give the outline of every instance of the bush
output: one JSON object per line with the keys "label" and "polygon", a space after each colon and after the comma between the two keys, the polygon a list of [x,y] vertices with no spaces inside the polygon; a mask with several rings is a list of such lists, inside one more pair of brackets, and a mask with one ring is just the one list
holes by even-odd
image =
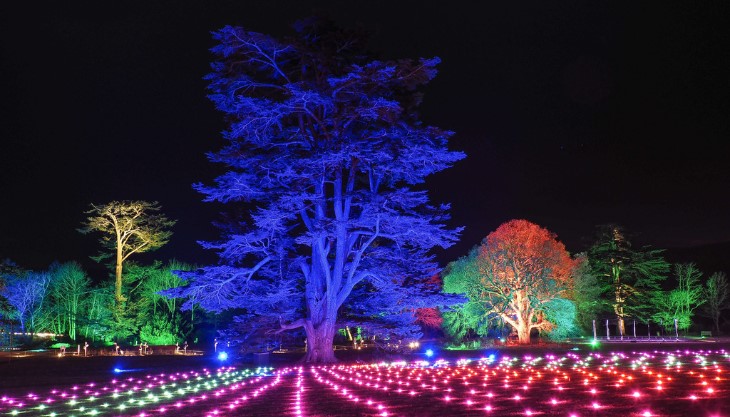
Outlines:
{"label": "bush", "polygon": [[156,317],[151,322],[144,325],[140,331],[140,340],[148,342],[151,345],[174,345],[178,340],[178,336],[174,331],[172,322],[164,318]]}

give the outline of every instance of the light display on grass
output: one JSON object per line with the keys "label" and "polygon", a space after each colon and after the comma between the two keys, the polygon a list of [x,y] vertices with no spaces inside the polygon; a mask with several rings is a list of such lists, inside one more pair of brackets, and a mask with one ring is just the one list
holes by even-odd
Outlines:
{"label": "light display on grass", "polygon": [[15,397],[6,395],[0,396],[0,416],[139,416],[192,415],[210,417],[235,416],[284,416],[353,415],[386,417],[399,416],[609,416],[636,417],[667,416],[717,417],[730,415],[730,384],[727,379],[730,356],[725,350],[652,350],[650,351],[582,352],[536,355],[493,355],[478,359],[450,362],[446,360],[306,367],[286,367],[278,369],[240,370],[231,367],[209,370],[152,375],[140,375],[54,389],[46,393],[30,393]]}

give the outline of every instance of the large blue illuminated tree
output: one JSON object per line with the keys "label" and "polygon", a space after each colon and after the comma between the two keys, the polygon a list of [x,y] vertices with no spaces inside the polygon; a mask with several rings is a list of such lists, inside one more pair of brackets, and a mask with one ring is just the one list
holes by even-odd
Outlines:
{"label": "large blue illuminated tree", "polygon": [[438,270],[431,249],[453,245],[461,229],[446,228],[448,205],[431,206],[423,186],[426,177],[451,166],[465,154],[447,149],[447,141],[452,133],[420,123],[415,110],[421,99],[419,89],[435,77],[439,58],[387,61],[371,60],[363,52],[363,37],[317,18],[296,23],[294,36],[282,40],[229,25],[214,33],[216,59],[208,76],[211,99],[230,125],[223,135],[228,144],[208,158],[228,168],[212,185],[195,184],[195,189],[205,195],[205,200],[241,205],[250,215],[225,225],[223,241],[201,243],[219,253],[221,263],[184,274],[190,285],[167,294],[188,297],[187,307],[194,305],[216,311],[237,307],[246,313],[237,322],[271,327],[277,332],[302,328],[306,334],[308,362],[334,362],[333,338],[338,327],[356,322],[381,336],[416,336],[414,309],[421,307],[446,306],[455,301],[451,296],[427,290],[426,280]]}

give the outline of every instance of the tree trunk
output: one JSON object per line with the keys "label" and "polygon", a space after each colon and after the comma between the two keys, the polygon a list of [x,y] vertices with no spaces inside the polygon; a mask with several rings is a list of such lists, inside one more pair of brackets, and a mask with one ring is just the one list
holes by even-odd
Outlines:
{"label": "tree trunk", "polygon": [[78,300],[75,300],[73,305],[73,309],[71,319],[69,335],[74,340],[76,340],[77,318],[78,316]]}
{"label": "tree trunk", "polygon": [[623,303],[615,303],[614,306],[614,311],[616,315],[617,319],[617,331],[619,336],[625,335],[625,327],[624,316],[625,316]]}
{"label": "tree trunk", "polygon": [[120,259],[119,261],[119,254],[117,262],[115,269],[115,299],[118,306],[124,301],[122,294],[122,264]]}
{"label": "tree trunk", "polygon": [[338,361],[334,356],[333,341],[335,333],[334,320],[330,319],[325,319],[319,326],[305,326],[307,341],[307,350],[303,361],[309,363],[333,363]]}
{"label": "tree trunk", "polygon": [[621,279],[621,267],[616,264],[612,264],[612,274],[614,278],[615,294],[615,300],[614,309],[617,316],[617,327],[618,333],[621,337],[625,334],[624,319],[624,310],[625,294],[623,285]]}
{"label": "tree trunk", "polygon": [[519,325],[517,329],[518,335],[519,344],[525,345],[526,344],[530,344],[530,329],[529,324],[525,323],[519,323]]}

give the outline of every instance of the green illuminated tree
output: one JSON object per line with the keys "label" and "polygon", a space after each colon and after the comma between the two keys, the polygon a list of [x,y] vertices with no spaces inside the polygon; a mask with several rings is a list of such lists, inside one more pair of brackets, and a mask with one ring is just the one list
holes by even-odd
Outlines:
{"label": "green illuminated tree", "polygon": [[720,319],[723,310],[730,309],[730,302],[728,284],[727,278],[725,272],[716,272],[711,275],[706,284],[704,291],[704,298],[705,302],[703,311],[713,320],[716,334],[720,333]]}
{"label": "green illuminated tree", "polygon": [[115,262],[115,300],[118,307],[127,299],[122,295],[123,281],[123,264],[129,257],[137,253],[153,251],[167,243],[172,233],[168,229],[174,225],[176,221],[167,219],[164,215],[158,213],[161,208],[157,202],[137,201],[114,201],[103,205],[91,204],[91,209],[86,212],[89,216],[79,231],[85,234],[95,231],[103,233],[100,239],[101,244],[111,251],[102,253],[93,259],[98,261],[114,256]]}
{"label": "green illuminated tree", "polygon": [[555,298],[545,303],[544,311],[546,320],[553,325],[546,333],[548,338],[555,341],[560,341],[570,337],[578,336],[580,333],[577,323],[577,310],[575,302],[571,300],[563,298]]}
{"label": "green illuminated tree", "polygon": [[700,305],[704,303],[703,297],[703,289],[700,283],[702,274],[693,263],[675,265],[674,270],[677,283],[677,287],[669,291],[655,291],[652,298],[656,311],[652,316],[654,320],[662,323],[665,328],[669,330],[674,328],[674,320],[677,319],[677,326],[679,330],[686,330],[691,326],[693,313]]}
{"label": "green illuminated tree", "polygon": [[443,328],[446,334],[455,342],[464,342],[480,337],[486,336],[491,325],[497,320],[498,316],[490,311],[490,306],[485,303],[481,296],[484,288],[479,278],[479,272],[477,267],[478,259],[478,248],[473,248],[467,256],[450,263],[444,272],[443,289],[444,293],[463,294],[467,295],[468,301],[461,306],[443,313]]}
{"label": "green illuminated tree", "polygon": [[591,333],[593,320],[600,316],[607,308],[606,302],[602,300],[601,296],[602,290],[601,285],[598,279],[591,269],[586,253],[576,255],[577,267],[574,274],[574,284],[567,298],[573,301],[576,311],[576,325],[586,334]]}
{"label": "green illuminated tree", "polygon": [[702,276],[702,272],[698,269],[694,263],[688,263],[684,264],[679,264],[675,265],[675,275],[677,279],[677,287],[673,292],[678,300],[677,305],[677,317],[680,321],[679,328],[685,330],[690,327],[692,318],[696,309],[706,301],[703,298],[703,288],[700,283]]}
{"label": "green illuminated tree", "polygon": [[117,326],[114,320],[114,289],[112,285],[105,284],[91,289],[87,295],[85,301],[85,313],[83,317],[79,317],[80,330],[86,339],[111,341],[116,340],[117,335],[115,331]]}
{"label": "green illuminated tree", "polygon": [[188,326],[183,326],[184,321],[180,311],[181,299],[161,295],[159,292],[183,286],[186,282],[172,271],[190,271],[194,267],[178,261],[173,260],[164,265],[160,262],[156,262],[149,266],[131,265],[128,269],[127,274],[128,280],[138,282],[135,298],[139,298],[138,313],[138,320],[140,324],[140,340],[148,342],[153,345],[173,344],[188,335],[192,329]]}
{"label": "green illuminated tree", "polygon": [[663,250],[653,249],[646,247],[639,249],[633,248],[622,227],[614,224],[600,225],[596,241],[587,253],[591,269],[601,284],[604,297],[611,300],[610,303],[617,318],[619,334],[625,336],[625,321],[626,317],[647,318],[651,315],[651,297],[654,292],[660,290],[660,283],[665,280],[671,266],[662,257]]}
{"label": "green illuminated tree", "polygon": [[66,333],[71,339],[76,340],[79,328],[78,321],[85,309],[85,302],[88,297],[90,289],[90,280],[79,264],[75,262],[53,265],[50,269],[51,280],[49,289],[50,305],[50,325],[55,333]]}

